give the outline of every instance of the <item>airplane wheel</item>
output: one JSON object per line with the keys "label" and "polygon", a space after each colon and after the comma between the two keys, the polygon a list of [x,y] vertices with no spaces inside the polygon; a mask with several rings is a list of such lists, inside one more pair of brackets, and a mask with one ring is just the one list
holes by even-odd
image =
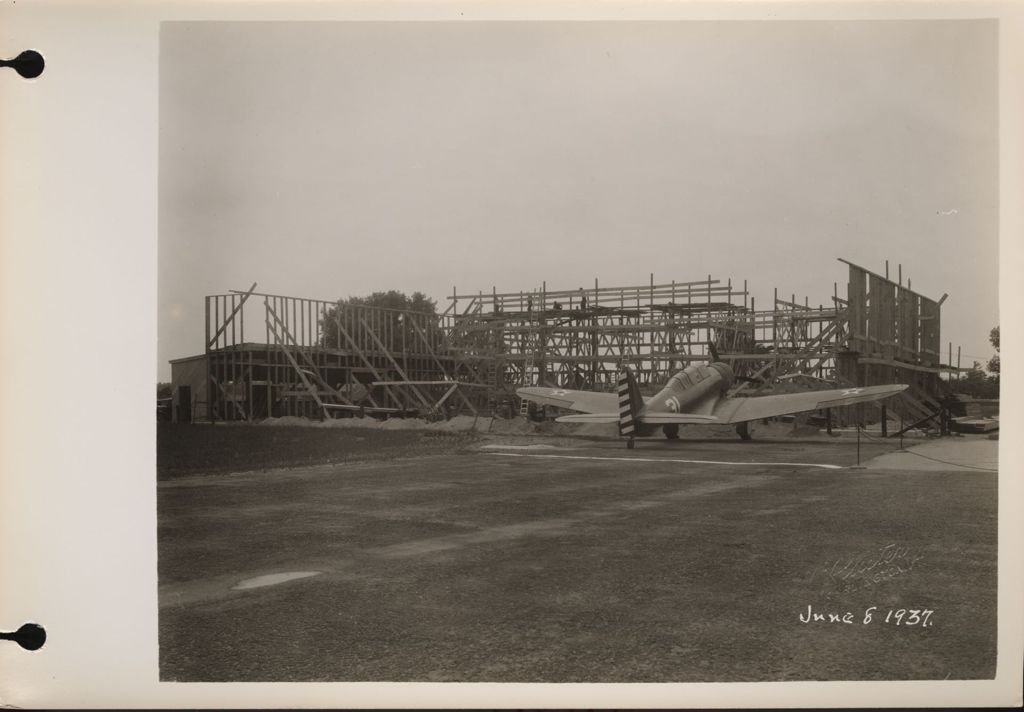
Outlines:
{"label": "airplane wheel", "polygon": [[663,431],[666,438],[672,440],[679,438],[679,424],[668,424],[663,426]]}
{"label": "airplane wheel", "polygon": [[634,449],[635,445],[635,441],[631,438],[627,441],[627,449],[631,449],[630,450]]}
{"label": "airplane wheel", "polygon": [[736,425],[736,430],[741,440],[748,441],[752,440],[752,436],[750,430],[748,422],[743,422]]}

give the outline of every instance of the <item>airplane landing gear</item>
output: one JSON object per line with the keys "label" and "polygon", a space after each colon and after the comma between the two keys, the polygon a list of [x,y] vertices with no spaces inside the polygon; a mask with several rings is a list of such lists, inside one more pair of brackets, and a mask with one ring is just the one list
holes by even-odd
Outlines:
{"label": "airplane landing gear", "polygon": [[627,440],[627,449],[631,449],[630,450],[634,449],[635,445],[635,441],[632,437]]}
{"label": "airplane landing gear", "polygon": [[748,441],[752,440],[752,436],[750,430],[748,422],[742,422],[736,425],[736,431],[739,436],[741,440]]}
{"label": "airplane landing gear", "polygon": [[679,438],[679,424],[667,424],[663,426],[663,431],[666,438],[672,440]]}

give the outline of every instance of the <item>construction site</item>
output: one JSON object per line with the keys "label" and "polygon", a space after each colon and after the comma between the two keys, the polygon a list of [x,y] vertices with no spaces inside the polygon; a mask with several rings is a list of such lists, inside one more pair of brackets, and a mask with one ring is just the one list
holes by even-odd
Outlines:
{"label": "construction site", "polygon": [[[996,670],[998,434],[956,431],[949,416],[957,371],[951,344],[942,352],[940,317],[943,301],[914,291],[908,279],[840,261],[827,305],[775,291],[766,305],[742,282],[705,278],[620,286],[453,293],[438,314],[241,291],[205,297],[205,353],[173,362],[176,420],[210,425],[157,424],[157,459],[161,681],[698,682],[845,680],[991,680]],[[655,408],[666,382],[707,394],[715,409]],[[555,403],[568,394],[608,403],[574,416]],[[636,390],[644,392],[638,444],[623,428],[623,412],[633,419]],[[832,408],[815,405],[828,397],[851,400]],[[760,417],[775,402],[777,417]]]}
{"label": "construction site", "polygon": [[934,298],[914,291],[900,264],[892,276],[887,261],[881,274],[840,258],[847,279],[831,284],[829,304],[816,303],[776,289],[769,304],[758,304],[743,283],[707,277],[688,281],[654,280],[642,285],[604,286],[596,279],[588,288],[552,289],[545,283],[524,291],[461,293],[455,288],[439,314],[389,309],[257,292],[257,286],[205,297],[205,352],[172,361],[173,419],[177,422],[255,421],[286,416],[320,419],[359,416],[415,416],[435,421],[459,414],[509,418],[536,414],[514,393],[518,387],[535,385],[611,392],[624,365],[632,369],[646,394],[685,366],[718,358],[730,365],[738,376],[728,395],[741,397],[806,390],[904,383],[910,388],[886,402],[852,406],[835,413],[836,424],[886,422],[887,416],[911,427],[942,429],[951,380],[961,370],[950,342],[942,363],[941,308],[947,294]]}

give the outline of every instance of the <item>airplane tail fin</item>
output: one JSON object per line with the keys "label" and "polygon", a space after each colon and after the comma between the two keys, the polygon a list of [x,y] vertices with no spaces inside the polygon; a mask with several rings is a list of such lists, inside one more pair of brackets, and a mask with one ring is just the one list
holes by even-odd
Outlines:
{"label": "airplane tail fin", "polygon": [[643,405],[643,401],[634,375],[629,368],[624,367],[618,382],[619,418],[618,422],[620,435],[630,437],[636,436],[638,416]]}

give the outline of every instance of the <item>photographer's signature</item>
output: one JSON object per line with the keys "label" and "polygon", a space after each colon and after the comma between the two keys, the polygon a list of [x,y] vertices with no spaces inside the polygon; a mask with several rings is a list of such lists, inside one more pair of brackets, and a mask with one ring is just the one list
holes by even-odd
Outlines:
{"label": "photographer's signature", "polygon": [[866,588],[907,574],[923,559],[922,555],[916,554],[910,547],[894,544],[887,544],[874,551],[866,552],[856,556],[839,558],[825,563],[824,572],[833,581],[862,586]]}

